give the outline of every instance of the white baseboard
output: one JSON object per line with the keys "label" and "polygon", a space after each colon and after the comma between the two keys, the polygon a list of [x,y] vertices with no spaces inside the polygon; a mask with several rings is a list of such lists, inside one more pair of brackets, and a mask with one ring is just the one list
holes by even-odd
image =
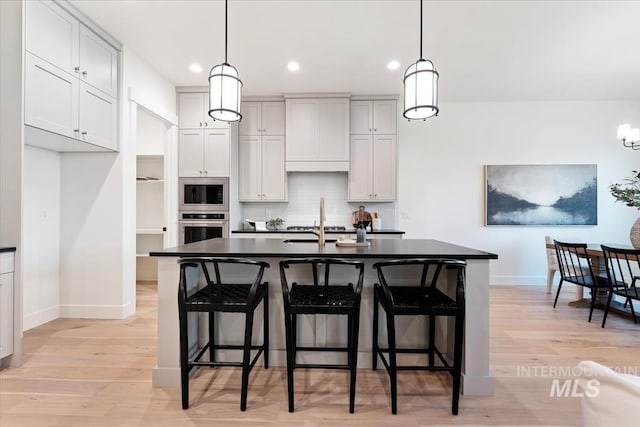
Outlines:
{"label": "white baseboard", "polygon": [[546,286],[546,276],[522,276],[500,275],[490,275],[490,285],[533,285]]}
{"label": "white baseboard", "polygon": [[60,317],[59,306],[53,306],[34,313],[25,314],[23,318],[23,331],[26,331],[49,322],[56,319]]}
{"label": "white baseboard", "polygon": [[121,305],[80,305],[66,304],[60,305],[60,317],[67,318],[80,318],[103,319],[122,319],[128,317],[131,313],[131,302]]}

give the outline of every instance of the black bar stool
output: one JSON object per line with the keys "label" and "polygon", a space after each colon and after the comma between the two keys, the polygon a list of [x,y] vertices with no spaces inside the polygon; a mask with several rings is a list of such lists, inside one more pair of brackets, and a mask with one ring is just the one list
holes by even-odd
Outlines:
{"label": "black bar stool", "polygon": [[[458,412],[461,377],[465,306],[465,272],[466,262],[452,259],[405,259],[378,263],[374,264],[380,283],[374,284],[374,302],[372,360],[372,369],[376,370],[379,355],[390,377],[391,406],[393,415],[397,413],[397,372],[401,370],[448,371],[453,379],[452,404],[452,413],[457,416]],[[426,348],[397,348],[396,341],[395,318],[401,316],[429,315],[428,328],[428,342]],[[436,320],[438,316],[454,317],[455,321],[454,352],[452,364],[447,360],[435,344]],[[416,268],[422,266],[419,284],[410,285],[406,283],[390,283],[387,279],[390,270],[394,271],[396,277],[400,277],[404,267]],[[455,300],[437,288],[438,279],[443,268],[455,271],[456,281]],[[428,360],[426,365],[397,365],[397,353],[426,354]],[[379,304],[386,313],[388,344],[387,348],[379,347],[378,340]],[[385,357],[384,353],[388,353],[388,361]],[[387,270],[387,278],[383,272]],[[436,365],[436,355],[439,363]],[[393,282],[400,282],[399,278]]]}
{"label": "black bar stool", "polygon": [[[280,262],[280,273],[284,304],[289,412],[294,412],[294,388],[293,369],[298,368],[311,368],[344,369],[350,371],[350,389],[349,412],[354,413],[355,403],[356,375],[360,308],[364,271],[364,263],[360,261],[340,259],[310,258],[286,260]],[[347,315],[347,347],[339,347],[299,346],[297,340],[297,315],[313,315],[314,314]],[[297,363],[296,356],[299,351],[345,352],[347,356],[347,364],[325,364]],[[308,274],[310,269],[311,283],[303,283],[293,282],[290,289],[287,282],[287,270],[294,265],[300,266]],[[355,288],[352,282],[344,284],[343,279],[335,280],[330,274],[331,267],[347,275],[345,271],[337,266],[354,266],[358,273]],[[324,270],[322,284],[319,278],[319,266]]]}
{"label": "black bar stool", "polygon": [[[194,367],[203,366],[215,367],[222,366],[233,366],[242,367],[241,401],[240,406],[242,411],[246,410],[249,373],[263,353],[264,367],[268,369],[268,283],[261,283],[265,267],[270,268],[269,263],[245,259],[231,258],[187,258],[178,260],[180,267],[180,280],[178,292],[178,303],[180,338],[180,354],[182,405],[183,409],[189,408],[189,373]],[[215,344],[215,312],[245,313],[244,341],[243,345],[225,345]],[[203,312],[208,314],[209,341],[201,348],[196,349],[195,355],[189,349],[188,312]],[[252,345],[252,333],[255,309],[263,301],[263,345]],[[243,350],[242,362],[223,361],[215,361],[215,350]],[[235,283],[239,280],[223,280],[222,276],[239,274],[240,269],[254,278],[248,282]],[[204,362],[201,358],[209,349],[209,360]],[[258,350],[252,360],[251,350]]]}

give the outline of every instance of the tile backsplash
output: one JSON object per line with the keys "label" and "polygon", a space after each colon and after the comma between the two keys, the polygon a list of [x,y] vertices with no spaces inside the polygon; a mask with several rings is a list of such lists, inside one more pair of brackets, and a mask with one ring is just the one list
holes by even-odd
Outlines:
{"label": "tile backsplash", "polygon": [[[348,188],[348,176],[346,172],[318,173],[298,172],[300,173],[288,173],[288,203],[262,202],[247,202],[241,203],[241,219],[267,220],[271,218],[279,217],[285,220],[284,227],[294,225],[302,226],[313,225],[319,218],[319,197],[325,197],[325,207],[326,225],[342,225],[351,228],[351,214],[358,209],[359,205],[363,204],[368,212],[377,212],[381,218],[381,228],[386,229],[395,228],[396,203],[376,203],[372,202],[356,203],[347,202]],[[250,228],[243,220],[241,224],[232,224],[231,229]]]}

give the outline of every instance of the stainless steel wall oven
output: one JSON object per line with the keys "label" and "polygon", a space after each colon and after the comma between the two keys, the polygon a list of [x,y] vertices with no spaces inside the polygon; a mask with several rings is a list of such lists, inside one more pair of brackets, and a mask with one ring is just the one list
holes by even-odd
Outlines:
{"label": "stainless steel wall oven", "polygon": [[225,212],[181,212],[179,221],[180,239],[180,245],[215,238],[229,238],[229,228],[228,214]]}

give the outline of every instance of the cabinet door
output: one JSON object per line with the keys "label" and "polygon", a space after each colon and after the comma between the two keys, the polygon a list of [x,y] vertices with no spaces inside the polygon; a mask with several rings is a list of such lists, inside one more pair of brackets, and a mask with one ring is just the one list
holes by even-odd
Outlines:
{"label": "cabinet door", "polygon": [[87,83],[96,88],[115,98],[117,95],[117,51],[105,41],[83,25],[80,26],[80,40],[79,44],[80,54],[80,78]]}
{"label": "cabinet door", "polygon": [[262,102],[262,130],[264,135],[285,135],[285,102]]}
{"label": "cabinet door", "polygon": [[286,134],[287,138],[286,151],[286,161],[307,161],[316,159],[317,123],[317,104],[316,100],[297,99],[286,101]]}
{"label": "cabinet door", "polygon": [[352,101],[350,104],[350,134],[367,134],[373,132],[372,120],[373,114],[372,110],[373,106],[373,101]]}
{"label": "cabinet door", "polygon": [[199,93],[179,93],[178,98],[179,128],[184,129],[199,129],[204,127],[204,116],[206,113],[204,109],[205,104],[208,104],[208,100],[203,99],[205,94]]}
{"label": "cabinet door", "polygon": [[25,124],[73,138],[79,138],[78,121],[78,102],[79,80],[73,75],[64,72],[30,53],[26,53],[25,87]]}
{"label": "cabinet door", "polygon": [[378,201],[393,201],[396,197],[396,135],[375,135],[373,138],[373,187],[374,199]]}
{"label": "cabinet door", "polygon": [[84,141],[110,149],[117,150],[117,105],[115,99],[109,96],[84,82],[80,82],[80,98],[79,119],[80,139]]}
{"label": "cabinet door", "polygon": [[260,136],[240,136],[239,141],[238,153],[239,161],[238,167],[239,183],[239,201],[251,201],[260,200],[262,192],[261,182],[262,168],[262,145]]}
{"label": "cabinet door", "polygon": [[243,117],[239,125],[239,129],[240,135],[260,135],[262,127],[261,116],[261,102],[242,102],[241,108]]}
{"label": "cabinet door", "polygon": [[262,194],[264,200],[284,201],[286,198],[285,147],[284,136],[273,136],[269,135],[262,138]]}
{"label": "cabinet door", "polygon": [[198,177],[203,176],[203,146],[204,132],[195,130],[180,131],[179,150],[179,162],[178,173],[179,177]]}
{"label": "cabinet door", "polygon": [[79,64],[79,21],[52,1],[26,1],[26,24],[25,33],[27,50],[64,71],[73,75],[77,74],[76,68]]}
{"label": "cabinet door", "polygon": [[204,131],[205,135],[204,140],[204,168],[204,176],[211,177],[229,177],[229,131],[224,129],[211,129]]}
{"label": "cabinet door", "polygon": [[396,111],[397,101],[393,100],[386,101],[373,101],[373,128],[375,134],[396,134],[396,127],[397,115]]}
{"label": "cabinet door", "polygon": [[350,166],[348,183],[349,201],[366,201],[372,199],[372,181],[373,177],[372,164],[372,141],[373,137],[370,135],[353,135],[351,138],[351,145]]}
{"label": "cabinet door", "polygon": [[349,161],[349,99],[322,99],[318,101],[318,120],[317,125],[318,132],[316,160],[327,161]]}
{"label": "cabinet door", "polygon": [[13,309],[14,305],[13,296],[13,273],[6,273],[4,274],[0,274],[0,358],[3,358],[13,353],[13,338],[14,320]]}

